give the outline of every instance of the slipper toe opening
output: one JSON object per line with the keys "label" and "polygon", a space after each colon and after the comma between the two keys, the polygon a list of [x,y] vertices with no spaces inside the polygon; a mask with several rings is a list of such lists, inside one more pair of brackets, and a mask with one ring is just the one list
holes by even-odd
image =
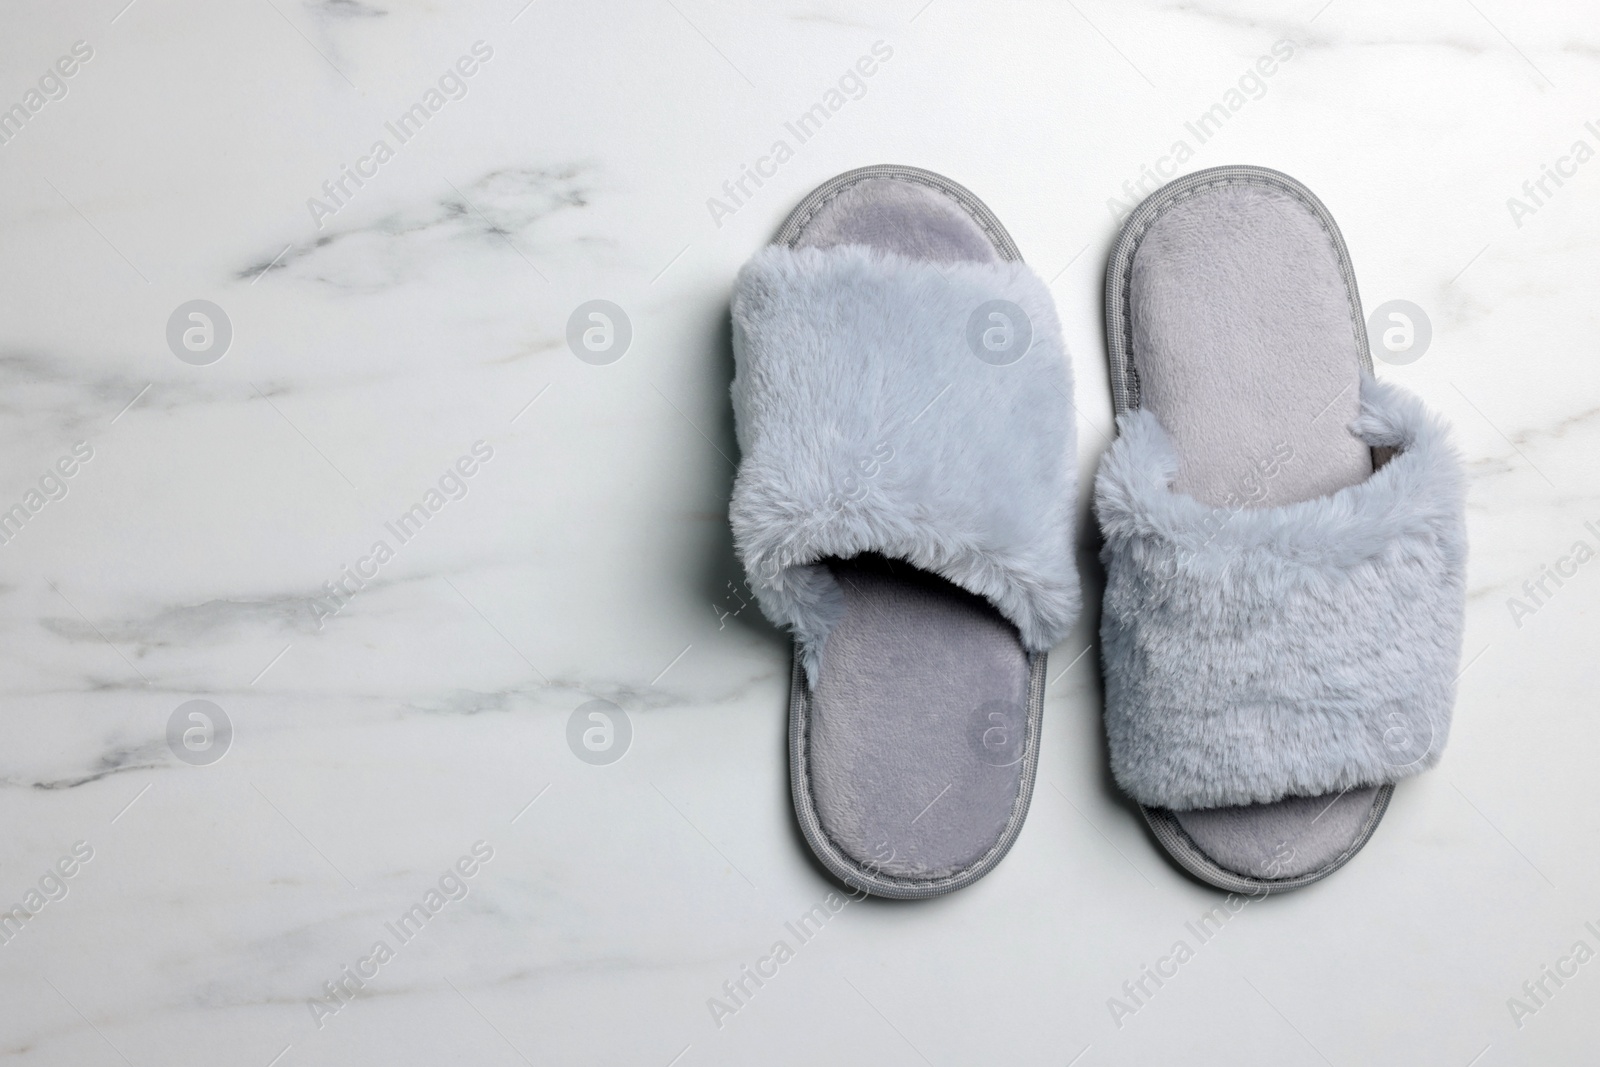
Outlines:
{"label": "slipper toe opening", "polygon": [[1372,786],[1328,795],[1288,797],[1273,803],[1166,812],[1202,856],[1221,873],[1251,881],[1263,889],[1287,882],[1303,883],[1332,873],[1362,845],[1381,817],[1384,787]]}

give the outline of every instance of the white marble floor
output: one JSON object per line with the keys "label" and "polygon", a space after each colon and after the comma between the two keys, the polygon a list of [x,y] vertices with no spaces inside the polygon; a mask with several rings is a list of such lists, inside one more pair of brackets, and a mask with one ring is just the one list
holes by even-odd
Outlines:
{"label": "white marble floor", "polygon": [[[0,546],[0,902],[34,913],[0,930],[0,1058],[26,1065],[667,1064],[1571,1064],[1593,1062],[1600,1004],[1596,664],[1600,563],[1575,562],[1574,543],[1600,546],[1600,361],[1597,357],[1600,31],[1587,4],[1483,0],[1134,3],[816,2],[291,0],[11,0],[1,16],[0,142],[0,510],[23,507]],[[1055,292],[1075,364],[1085,481],[1111,428],[1099,310],[1101,273],[1119,206],[1162,175],[1236,161],[1276,166],[1317,190],[1344,226],[1368,307],[1411,300],[1432,323],[1426,352],[1379,368],[1451,418],[1470,464],[1471,597],[1456,730],[1441,768],[1402,787],[1376,839],[1345,871],[1310,890],[1248,906],[1128,1018],[1107,1008],[1219,898],[1170,867],[1106,776],[1090,622],[1054,652],[1040,781],[1024,834],[998,871],[964,893],[920,904],[850,903],[803,945],[784,927],[831,893],[793,829],[783,755],[789,648],[738,596],[725,512],[732,472],[727,301],[732,275],[804,192],[835,172],[876,161],[920,164],[965,183],[994,208]],[[568,317],[589,300],[613,301],[632,328],[622,359],[588,363],[568,350]],[[577,758],[568,720],[591,699],[624,708],[607,764]],[[707,1005],[782,938],[795,955],[730,1016]],[[803,144],[784,125],[835,90],[843,102]],[[1189,125],[1219,102],[1229,117],[1202,140]],[[846,76],[877,49],[871,78]]]}

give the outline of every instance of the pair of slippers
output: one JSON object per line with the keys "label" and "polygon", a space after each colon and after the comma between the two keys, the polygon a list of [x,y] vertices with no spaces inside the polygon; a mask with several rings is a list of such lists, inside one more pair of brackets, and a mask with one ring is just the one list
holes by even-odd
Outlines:
{"label": "pair of slippers", "polygon": [[[1118,437],[1102,460],[1094,491],[1106,578],[1099,639],[1111,771],[1175,862],[1211,886],[1255,894],[1300,888],[1338,870],[1371,838],[1398,780],[1434,765],[1448,735],[1464,612],[1464,480],[1443,426],[1411,395],[1374,379],[1351,259],[1327,209],[1300,183],[1267,168],[1233,166],[1201,171],[1165,185],[1127,218],[1108,260],[1105,322]],[[1081,606],[1075,557],[1076,451],[1072,378],[1051,296],[991,211],[961,185],[916,167],[874,166],[839,175],[811,193],[739,275],[732,304],[736,430],[742,458],[729,511],[737,549],[764,614],[796,640],[790,714],[791,785],[799,825],[821,864],[850,887],[888,898],[925,898],[967,886],[997,866],[1022,829],[1038,765],[1048,650],[1070,632]]]}

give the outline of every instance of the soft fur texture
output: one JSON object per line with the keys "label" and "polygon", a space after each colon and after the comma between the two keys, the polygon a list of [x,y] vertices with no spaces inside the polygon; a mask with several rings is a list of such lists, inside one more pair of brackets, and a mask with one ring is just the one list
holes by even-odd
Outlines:
{"label": "soft fur texture", "polygon": [[[1075,439],[1070,376],[1052,300],[1044,283],[1021,262],[935,264],[861,246],[793,250],[775,246],[758,253],[739,274],[732,306],[736,371],[732,394],[742,458],[729,511],[736,545],[765,615],[793,632],[810,682],[814,687],[821,648],[844,606],[835,580],[820,561],[872,552],[912,563],[988,600],[1017,627],[1029,651],[1045,651],[1070,629],[1080,605],[1074,555]],[[968,318],[979,305],[994,298],[1013,301],[1032,321],[1033,345],[1018,362],[998,367],[978,359],[966,344]]]}
{"label": "soft fur texture", "polygon": [[1364,482],[1316,499],[1276,507],[1236,510],[1209,507],[1169,488],[1179,467],[1171,443],[1153,414],[1143,408],[1124,415],[1096,480],[1096,507],[1106,540],[1102,555],[1108,574],[1102,623],[1107,728],[1113,773],[1124,790],[1144,804],[1180,810],[1257,803],[1393,781],[1435,765],[1447,738],[1463,627],[1466,548],[1463,475],[1444,428],[1411,394],[1368,377],[1363,379],[1361,412],[1350,429],[1371,446],[1399,450]]}

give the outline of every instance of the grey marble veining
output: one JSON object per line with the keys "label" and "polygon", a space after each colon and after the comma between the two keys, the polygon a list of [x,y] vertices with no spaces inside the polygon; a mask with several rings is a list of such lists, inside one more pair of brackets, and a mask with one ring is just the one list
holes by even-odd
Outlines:
{"label": "grey marble veining", "polygon": [[[964,3],[721,5],[698,0],[446,5],[378,0],[26,2],[5,12],[0,107],[40,105],[0,140],[0,515],[19,503],[29,516],[0,543],[0,907],[37,901],[26,920],[0,921],[0,1058],[20,1064],[652,1064],[1293,1062],[1539,1064],[1583,1062],[1600,963],[1537,986],[1582,941],[1600,951],[1600,812],[1592,798],[1597,625],[1600,540],[1600,360],[1594,359],[1600,182],[1600,124],[1600,59],[1583,4]],[[1074,366],[1085,486],[1112,424],[1099,316],[1104,259],[1129,190],[1196,168],[1243,161],[1285,169],[1321,195],[1345,231],[1368,309],[1404,298],[1430,316],[1432,345],[1414,362],[1377,364],[1452,421],[1470,473],[1471,596],[1456,725],[1441,768],[1403,786],[1371,846],[1333,880],[1241,911],[1128,1017],[1109,1008],[1220,899],[1168,866],[1106,774],[1091,612],[1052,657],[1038,789],[1020,841],[995,873],[962,894],[912,906],[855,900],[836,910],[792,823],[784,755],[789,649],[741,590],[725,517],[733,470],[727,301],[733,274],[805,192],[838,171],[880,161],[931,167],[968,186],[994,208],[1055,293]],[[620,360],[584,363],[568,347],[569,316],[593,299],[622,307],[632,338]],[[220,360],[182,361],[168,342],[169,318],[194,299],[221,307],[233,336]],[[879,41],[894,55],[804,142],[786,128]],[[710,205],[780,138],[793,142],[782,164],[727,212]],[[591,700],[627,751],[609,764],[582,757]],[[793,954],[748,998],[726,990],[782,940]],[[196,699],[221,709],[232,737],[211,763],[221,723],[183,717]],[[387,127],[433,93],[440,105],[403,138]],[[832,916],[809,938],[789,928],[816,906]],[[1089,602],[1102,583],[1089,544],[1080,555]],[[41,84],[80,40],[93,56]],[[1188,124],[1239,101],[1204,139]],[[1291,58],[1242,82],[1283,41]]]}

